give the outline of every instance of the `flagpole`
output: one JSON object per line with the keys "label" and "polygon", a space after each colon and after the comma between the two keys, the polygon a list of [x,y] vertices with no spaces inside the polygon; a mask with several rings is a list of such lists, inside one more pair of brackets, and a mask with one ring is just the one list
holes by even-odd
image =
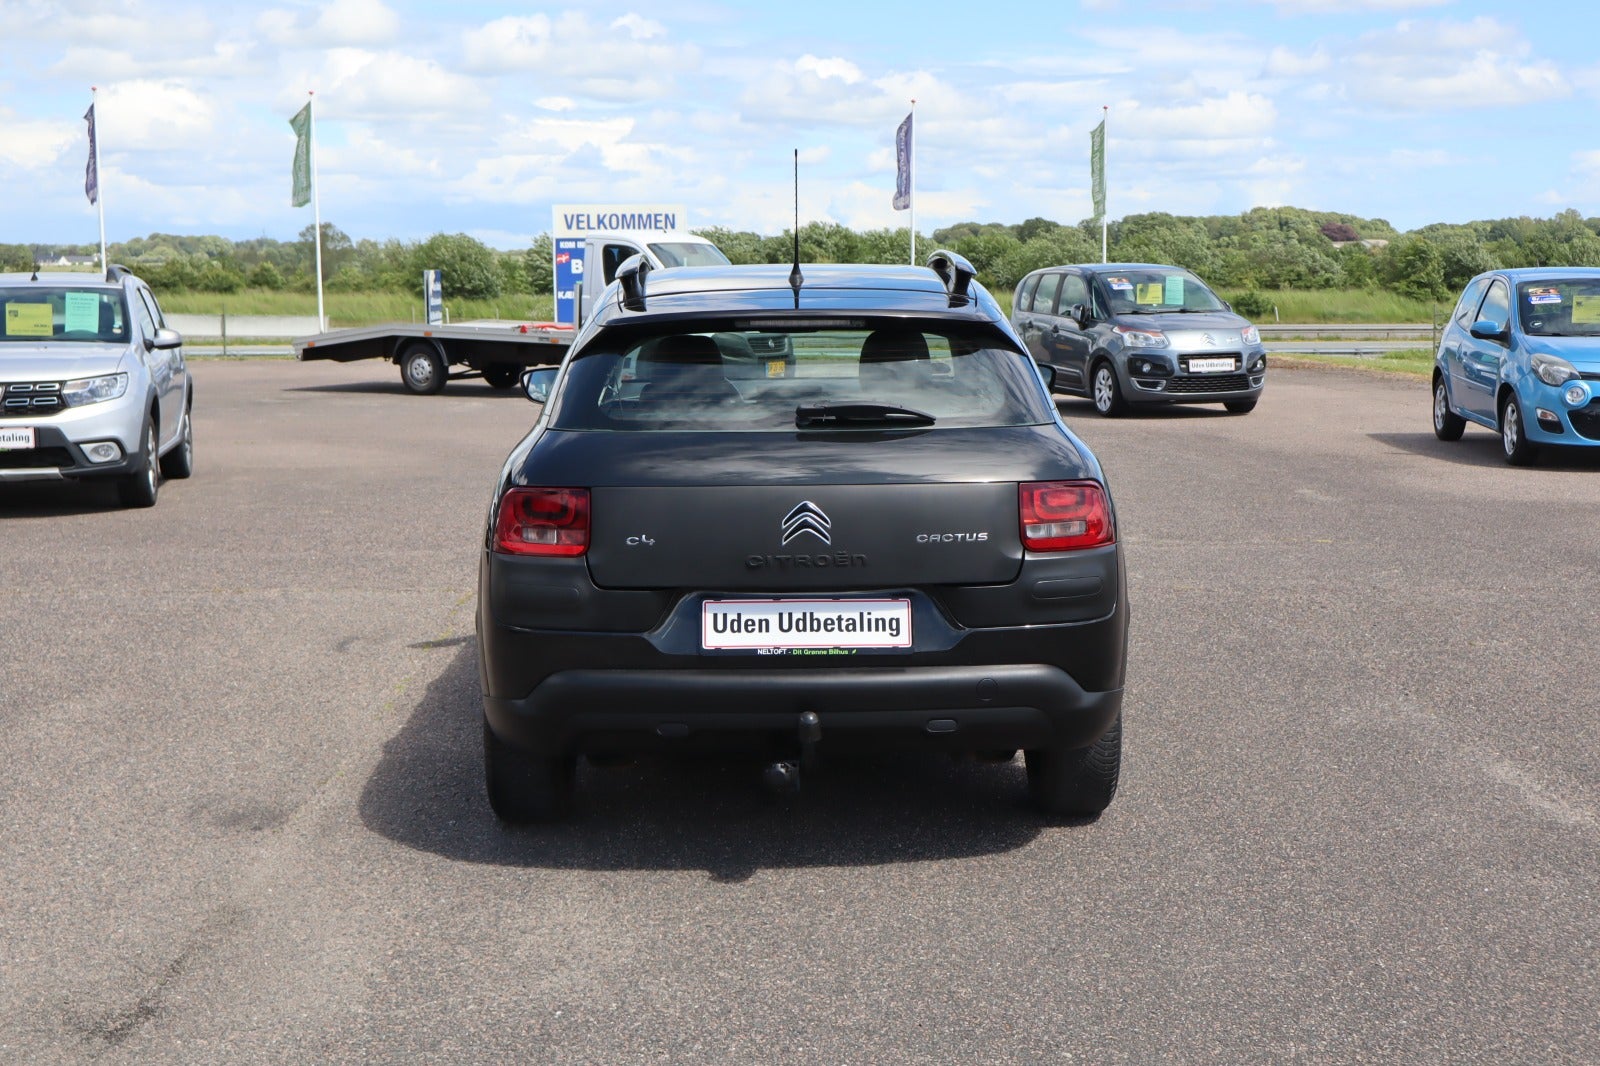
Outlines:
{"label": "flagpole", "polygon": [[[1102,211],[1102,263],[1106,263],[1108,259],[1107,233],[1108,227],[1108,211]],[[1105,138],[1103,134],[1101,143],[1102,161],[1102,176],[1105,169]],[[1103,105],[1103,109],[1102,131],[1108,119],[1108,105]]]}
{"label": "flagpole", "polygon": [[99,116],[97,106],[97,87],[91,85],[91,108],[95,115],[95,123],[93,151],[94,155],[94,167],[96,179],[96,201],[98,212],[100,255],[100,266],[103,274],[109,270],[106,236],[103,190],[100,180],[99,151],[99,132],[98,128]]}
{"label": "flagpole", "polygon": [[314,91],[308,91],[308,95],[311,99],[308,103],[308,122],[314,220],[315,271],[316,272],[319,331],[327,331],[327,321],[324,309],[323,276],[321,244],[320,205],[320,182],[318,177],[317,156],[315,145],[314,97]]}
{"label": "flagpole", "polygon": [[909,229],[909,264],[916,266],[915,229],[915,200],[914,185],[915,163],[915,144],[916,140],[914,123],[915,99],[910,100],[912,121],[908,158],[908,203],[909,213],[908,217]]}

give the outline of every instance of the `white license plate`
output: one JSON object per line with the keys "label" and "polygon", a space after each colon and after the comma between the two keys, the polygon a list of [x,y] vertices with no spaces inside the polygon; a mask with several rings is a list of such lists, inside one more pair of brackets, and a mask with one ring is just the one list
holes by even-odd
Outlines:
{"label": "white license plate", "polygon": [[784,599],[780,600],[705,600],[702,612],[702,646],[705,650],[839,648],[911,648],[911,601],[903,599],[873,600]]}
{"label": "white license plate", "polygon": [[16,427],[0,427],[0,450],[10,450],[31,449],[36,446],[35,428],[31,427]]}
{"label": "white license plate", "polygon": [[1194,373],[1222,373],[1231,372],[1234,368],[1234,360],[1230,357],[1223,358],[1191,358],[1188,362],[1189,372]]}

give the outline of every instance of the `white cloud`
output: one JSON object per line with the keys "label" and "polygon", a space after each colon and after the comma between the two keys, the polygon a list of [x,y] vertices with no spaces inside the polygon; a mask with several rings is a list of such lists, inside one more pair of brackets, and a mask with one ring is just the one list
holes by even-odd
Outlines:
{"label": "white cloud", "polygon": [[635,40],[646,40],[665,35],[665,28],[659,23],[642,17],[634,13],[630,13],[615,20],[609,25],[613,28],[626,29]]}
{"label": "white cloud", "polygon": [[1449,166],[1460,162],[1459,158],[1442,149],[1431,149],[1423,150],[1407,148],[1397,148],[1388,153],[1388,163],[1392,166],[1406,170]]}
{"label": "white cloud", "polygon": [[217,109],[211,98],[183,82],[140,79],[112,84],[101,89],[97,103],[96,121],[102,152],[139,151],[158,151],[208,148],[217,124]]}
{"label": "white cloud", "polygon": [[5,131],[5,136],[0,138],[0,160],[25,170],[40,170],[50,167],[76,141],[82,143],[85,163],[87,159],[87,124],[83,123],[26,120],[20,119],[14,111],[0,106],[0,125]]}
{"label": "white cloud", "polygon": [[312,88],[316,93],[320,118],[459,122],[462,115],[483,111],[487,104],[485,89],[478,81],[450,72],[432,59],[391,51],[376,52],[355,48],[337,48],[320,53],[320,67],[298,71],[286,80],[281,106],[294,111],[304,104],[303,89]]}
{"label": "white cloud", "polygon": [[1278,78],[1293,78],[1322,72],[1328,70],[1332,64],[1331,58],[1323,48],[1317,48],[1308,53],[1299,53],[1281,46],[1273,48],[1269,54],[1265,66],[1265,71],[1268,76]]}
{"label": "white cloud", "polygon": [[1116,136],[1131,139],[1236,141],[1264,138],[1271,133],[1276,123],[1277,113],[1274,103],[1264,95],[1235,91],[1224,96],[1202,99],[1192,103],[1173,106],[1143,106],[1137,103],[1118,109],[1114,132]]}
{"label": "white cloud", "polygon": [[796,72],[813,75],[821,80],[836,79],[847,85],[853,85],[863,80],[862,72],[855,64],[840,58],[821,58],[805,53],[794,63]]}
{"label": "white cloud", "polygon": [[400,21],[396,13],[380,0],[331,0],[314,19],[283,9],[270,9],[257,17],[254,28],[261,37],[279,46],[302,49],[381,45],[393,41],[399,33]]}
{"label": "white cloud", "polygon": [[1351,14],[1363,11],[1398,11],[1445,6],[1454,0],[1257,0],[1278,9],[1280,14]]}
{"label": "white cloud", "polygon": [[1349,97],[1410,111],[1449,110],[1491,107],[1512,107],[1570,95],[1571,88],[1554,62],[1532,58],[1530,46],[1514,31],[1491,18],[1480,17],[1467,22],[1433,22],[1403,21],[1391,30],[1364,35],[1344,60],[1344,81]]}
{"label": "white cloud", "polygon": [[564,95],[585,96],[607,101],[637,101],[655,99],[673,92],[678,76],[697,70],[701,62],[698,48],[657,40],[665,31],[657,24],[635,16],[625,16],[604,27],[594,26],[583,13],[569,12],[554,19],[544,14],[502,17],[463,34],[462,57],[467,70],[481,74],[537,75],[540,84],[559,83]]}

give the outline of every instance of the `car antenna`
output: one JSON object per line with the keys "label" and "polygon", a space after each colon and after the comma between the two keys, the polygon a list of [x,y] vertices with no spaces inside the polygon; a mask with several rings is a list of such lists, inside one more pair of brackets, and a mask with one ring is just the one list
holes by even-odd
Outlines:
{"label": "car antenna", "polygon": [[31,282],[37,282],[39,279],[38,274],[39,264],[36,259],[33,265],[32,275],[30,279]]}
{"label": "car antenna", "polygon": [[794,217],[793,240],[793,264],[789,279],[789,283],[794,293],[795,309],[799,309],[799,300],[800,290],[804,280],[800,265],[800,255],[798,199],[798,148],[794,152]]}

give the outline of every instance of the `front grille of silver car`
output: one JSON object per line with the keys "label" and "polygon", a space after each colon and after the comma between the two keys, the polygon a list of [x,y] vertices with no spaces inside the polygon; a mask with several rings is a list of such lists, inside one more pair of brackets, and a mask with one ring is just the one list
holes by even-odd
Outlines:
{"label": "front grille of silver car", "polygon": [[1195,394],[1249,391],[1251,386],[1247,374],[1235,374],[1219,375],[1213,374],[1200,376],[1177,376],[1170,379],[1165,391],[1169,394]]}
{"label": "front grille of silver car", "polygon": [[61,469],[73,467],[75,462],[72,453],[66,447],[45,447],[29,449],[0,450],[0,469]]}
{"label": "front grille of silver car", "polygon": [[61,392],[62,387],[60,382],[39,382],[35,383],[6,383],[0,386],[0,415],[13,416],[35,416],[53,413],[66,407]]}

